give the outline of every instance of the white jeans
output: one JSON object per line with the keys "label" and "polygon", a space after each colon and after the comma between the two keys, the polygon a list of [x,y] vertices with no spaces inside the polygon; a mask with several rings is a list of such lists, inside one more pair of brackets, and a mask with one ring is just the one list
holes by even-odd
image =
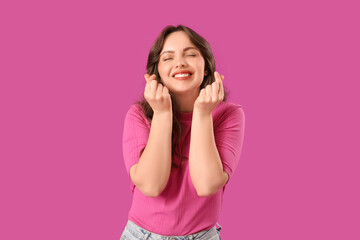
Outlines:
{"label": "white jeans", "polygon": [[218,229],[215,225],[213,228],[189,235],[183,236],[165,236],[154,233],[151,232],[144,229],[137,225],[133,222],[129,220],[128,220],[127,224],[121,236],[120,240],[221,240],[219,232],[220,232],[221,228],[220,224],[216,224],[220,226]]}

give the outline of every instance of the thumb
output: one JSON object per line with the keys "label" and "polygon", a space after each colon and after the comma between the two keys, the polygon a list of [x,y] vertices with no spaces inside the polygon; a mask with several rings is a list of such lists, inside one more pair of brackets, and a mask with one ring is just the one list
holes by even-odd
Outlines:
{"label": "thumb", "polygon": [[149,77],[151,76],[147,73],[144,75],[144,77],[147,83]]}

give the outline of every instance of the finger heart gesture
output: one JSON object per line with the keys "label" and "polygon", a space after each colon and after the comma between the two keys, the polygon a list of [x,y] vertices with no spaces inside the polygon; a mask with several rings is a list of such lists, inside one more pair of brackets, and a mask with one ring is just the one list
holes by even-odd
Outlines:
{"label": "finger heart gesture", "polygon": [[155,113],[158,112],[170,112],[172,111],[172,107],[171,98],[168,90],[166,86],[164,86],[157,81],[156,79],[156,75],[154,74],[150,76],[149,74],[145,74],[146,86],[145,85],[144,96],[145,98]]}
{"label": "finger heart gesture", "polygon": [[215,81],[211,84],[206,86],[205,88],[201,89],[200,93],[194,104],[194,110],[198,111],[202,113],[211,113],[214,108],[221,102],[223,101],[224,97],[224,90],[222,82],[224,78],[224,76],[220,76],[219,72],[214,71]]}

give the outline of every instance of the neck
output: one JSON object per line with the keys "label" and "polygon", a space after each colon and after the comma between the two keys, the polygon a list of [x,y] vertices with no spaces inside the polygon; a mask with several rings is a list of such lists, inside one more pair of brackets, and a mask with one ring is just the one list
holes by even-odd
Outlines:
{"label": "neck", "polygon": [[194,107],[194,103],[198,96],[199,96],[200,90],[189,93],[180,93],[172,94],[175,101],[175,105],[177,110],[181,112],[192,112]]}

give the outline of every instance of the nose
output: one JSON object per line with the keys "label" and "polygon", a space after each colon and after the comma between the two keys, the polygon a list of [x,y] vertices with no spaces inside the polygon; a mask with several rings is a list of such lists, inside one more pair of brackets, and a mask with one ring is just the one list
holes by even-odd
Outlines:
{"label": "nose", "polygon": [[180,58],[179,56],[176,63],[176,67],[185,67],[187,63],[186,62],[184,57],[180,56]]}

